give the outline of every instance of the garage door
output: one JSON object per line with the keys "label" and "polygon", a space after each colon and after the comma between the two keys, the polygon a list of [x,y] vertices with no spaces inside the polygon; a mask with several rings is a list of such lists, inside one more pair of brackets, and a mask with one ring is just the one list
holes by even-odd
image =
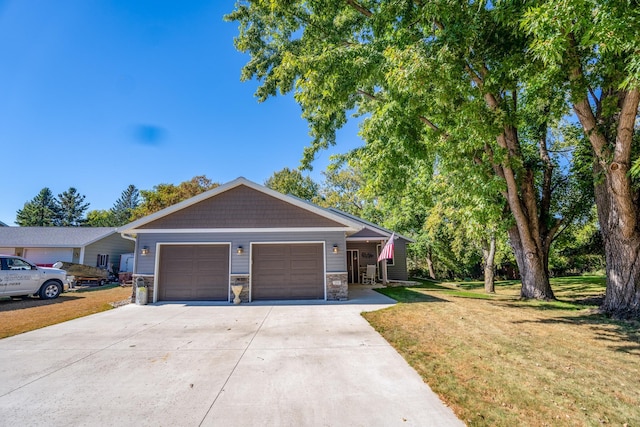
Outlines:
{"label": "garage door", "polygon": [[229,290],[229,245],[162,245],[160,249],[159,262],[158,299],[164,301],[199,300],[228,300]]}
{"label": "garage door", "polygon": [[73,262],[73,248],[25,248],[23,257],[36,264],[43,265],[51,265],[58,261],[69,262]]}
{"label": "garage door", "polygon": [[266,299],[324,299],[324,257],[322,244],[253,244],[252,249],[252,276],[251,280],[252,286],[251,292],[253,300]]}

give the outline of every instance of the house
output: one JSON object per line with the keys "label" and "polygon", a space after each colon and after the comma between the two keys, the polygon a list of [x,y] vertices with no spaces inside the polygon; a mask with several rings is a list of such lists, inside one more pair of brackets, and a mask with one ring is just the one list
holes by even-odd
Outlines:
{"label": "house", "polygon": [[[368,264],[376,264],[377,253],[393,233],[380,227],[339,211],[319,207],[291,196],[284,195],[242,177],[119,228],[124,238],[136,238],[134,280],[144,280],[149,289],[149,298],[153,301],[210,300],[231,301],[231,285],[243,284],[242,301],[294,299],[342,300],[348,298],[348,283],[359,283],[362,269]],[[395,241],[396,256],[388,270],[388,278],[406,281],[406,246],[411,240],[401,236]]]}
{"label": "house", "polygon": [[115,269],[119,268],[120,254],[132,252],[135,245],[133,241],[125,239],[117,232],[115,227],[0,227],[0,253],[21,256],[41,266],[49,266],[58,261],[77,263],[106,269],[112,264]]}
{"label": "house", "polygon": [[7,224],[3,223],[5,222],[0,221],[0,227],[7,227]]}

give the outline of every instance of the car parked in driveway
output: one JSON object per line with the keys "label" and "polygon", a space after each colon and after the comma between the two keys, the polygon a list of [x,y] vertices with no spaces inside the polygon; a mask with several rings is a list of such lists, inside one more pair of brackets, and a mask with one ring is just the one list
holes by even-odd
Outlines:
{"label": "car parked in driveway", "polygon": [[0,255],[0,296],[22,297],[30,295],[37,295],[42,299],[50,299],[57,298],[65,289],[69,287],[70,278],[64,270],[53,268],[39,267],[23,258],[12,255]]}

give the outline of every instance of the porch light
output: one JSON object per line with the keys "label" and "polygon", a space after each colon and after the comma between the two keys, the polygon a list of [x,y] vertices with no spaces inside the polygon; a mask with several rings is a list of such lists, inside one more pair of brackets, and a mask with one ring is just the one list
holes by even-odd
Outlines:
{"label": "porch light", "polygon": [[238,246],[236,252],[238,255],[242,255],[244,251],[243,252],[243,248],[242,246]]}
{"label": "porch light", "polygon": [[333,253],[337,253],[339,252],[339,248],[337,244],[334,244],[333,247]]}
{"label": "porch light", "polygon": [[149,247],[147,246],[143,246],[140,253],[141,253],[141,255],[145,256],[149,254]]}

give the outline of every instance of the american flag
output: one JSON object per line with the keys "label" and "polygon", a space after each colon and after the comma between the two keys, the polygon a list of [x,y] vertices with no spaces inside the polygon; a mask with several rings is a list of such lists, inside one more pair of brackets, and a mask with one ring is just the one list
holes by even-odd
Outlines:
{"label": "american flag", "polygon": [[394,250],[394,245],[395,233],[392,233],[392,234],[387,242],[383,248],[378,258],[378,262],[382,261],[384,259],[391,259],[393,258]]}

